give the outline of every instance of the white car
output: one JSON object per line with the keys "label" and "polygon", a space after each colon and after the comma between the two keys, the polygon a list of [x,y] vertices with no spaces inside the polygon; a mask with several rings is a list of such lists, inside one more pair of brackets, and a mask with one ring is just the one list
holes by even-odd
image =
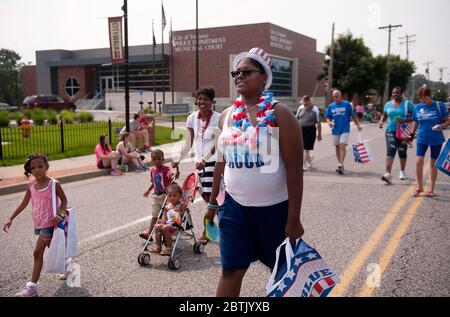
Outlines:
{"label": "white car", "polygon": [[0,103],[0,110],[13,111],[15,111],[19,109],[17,106],[12,106],[6,103]]}

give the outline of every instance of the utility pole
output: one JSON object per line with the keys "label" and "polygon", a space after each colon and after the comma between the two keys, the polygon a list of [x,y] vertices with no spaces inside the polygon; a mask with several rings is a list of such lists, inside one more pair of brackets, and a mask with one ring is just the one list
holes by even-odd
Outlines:
{"label": "utility pole", "polygon": [[389,34],[388,43],[387,65],[386,81],[385,86],[383,97],[383,104],[387,103],[389,93],[390,79],[391,66],[390,62],[391,42],[391,35],[392,31],[400,27],[402,27],[402,25],[393,25],[389,24],[388,26],[379,27],[379,29],[388,29]]}
{"label": "utility pole", "polygon": [[433,61],[428,61],[426,62],[422,65],[426,65],[427,66],[425,71],[427,75],[427,80],[430,81],[430,65],[434,63]]}
{"label": "utility pole", "polygon": [[443,73],[446,68],[447,70],[447,67],[442,67],[438,68],[438,69],[440,73],[440,82],[443,82]]}
{"label": "utility pole", "polygon": [[417,41],[413,40],[409,40],[415,37],[417,36],[415,35],[409,35],[407,34],[403,37],[399,37],[400,40],[406,40],[403,42],[398,43],[401,45],[404,44],[406,44],[407,56],[407,60],[409,60],[409,44],[415,43]]}
{"label": "utility pole", "polygon": [[330,53],[330,61],[328,69],[328,75],[327,92],[325,107],[327,107],[331,102],[331,91],[333,83],[333,79],[334,49],[334,41],[335,23],[333,23],[332,26],[332,35]]}

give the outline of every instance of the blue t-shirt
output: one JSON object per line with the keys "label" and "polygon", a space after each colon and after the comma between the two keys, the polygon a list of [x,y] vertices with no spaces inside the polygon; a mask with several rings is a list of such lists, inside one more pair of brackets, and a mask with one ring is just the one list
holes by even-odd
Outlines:
{"label": "blue t-shirt", "polygon": [[[392,101],[390,101],[385,104],[383,112],[385,112],[388,116],[388,120],[386,128],[386,131],[395,133],[397,130],[398,121],[406,119],[407,115],[408,114],[412,115],[414,111],[414,106],[412,102],[407,100],[403,100],[399,107],[394,107]],[[407,107],[407,113],[405,113],[405,104]]]}
{"label": "blue t-shirt", "polygon": [[328,108],[326,114],[326,118],[334,120],[334,126],[332,130],[332,135],[339,135],[345,133],[349,133],[350,129],[350,123],[351,117],[354,113],[353,109],[350,103],[346,100],[342,100],[338,105],[334,102],[330,104]]}
{"label": "blue t-shirt", "polygon": [[[429,145],[438,145],[444,143],[445,139],[444,135],[442,131],[433,131],[432,128],[434,126],[442,123],[444,118],[448,117],[449,113],[443,103],[432,102],[432,104],[428,106],[420,102],[416,107],[413,115],[413,119],[419,123],[417,137],[417,142],[422,144]],[[441,110],[441,111],[438,110],[438,104]]]}

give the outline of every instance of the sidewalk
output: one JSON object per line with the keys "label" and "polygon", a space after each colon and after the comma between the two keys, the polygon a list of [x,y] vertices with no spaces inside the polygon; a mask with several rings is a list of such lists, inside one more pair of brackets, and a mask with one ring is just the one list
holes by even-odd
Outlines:
{"label": "sidewalk", "polygon": [[[50,167],[48,175],[53,178],[57,178],[62,183],[68,183],[101,176],[109,176],[109,169],[97,169],[95,155],[91,155],[68,158],[49,162]],[[15,165],[17,166],[0,167],[0,196],[25,191],[27,187],[28,180],[24,175],[24,170],[23,165]],[[182,145],[184,141],[152,147],[154,149],[158,148],[164,151],[166,162],[172,161],[174,157],[178,155],[179,149]],[[330,134],[331,132],[326,123],[322,123],[322,135]],[[146,156],[145,162],[148,166],[150,163],[150,153],[145,153],[142,155]],[[185,123],[180,122],[175,125],[181,127],[185,126]],[[171,122],[166,122],[161,125],[164,125],[171,126]],[[163,122],[158,122],[159,126]]]}
{"label": "sidewalk", "polygon": [[[97,169],[95,154],[89,155],[69,158],[51,161],[49,163],[50,167],[48,175],[50,177],[58,179],[61,183],[67,183],[102,176],[109,176],[109,169]],[[23,165],[14,165],[16,166],[2,167],[0,169],[0,196],[20,192],[26,190],[28,181],[24,174],[24,170]],[[151,147],[154,149],[158,148],[164,151],[166,162],[172,161],[176,154],[178,156],[178,150],[184,141],[180,141],[178,142]],[[150,153],[142,153],[146,157],[145,162],[148,166],[150,163]]]}

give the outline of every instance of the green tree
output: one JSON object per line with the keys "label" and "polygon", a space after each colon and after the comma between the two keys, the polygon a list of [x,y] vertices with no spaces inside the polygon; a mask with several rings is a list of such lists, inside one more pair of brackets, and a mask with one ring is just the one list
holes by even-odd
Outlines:
{"label": "green tree", "polygon": [[[362,38],[354,38],[352,34],[349,32],[345,34],[341,34],[335,42],[334,53],[333,76],[333,86],[348,94],[349,98],[355,94],[363,95],[371,86],[372,69],[373,67],[371,50],[365,45]],[[318,77],[319,80],[327,79],[330,60],[326,60],[323,67],[323,71]],[[331,48],[329,46],[326,50],[326,54],[330,55]]]}
{"label": "green tree", "polygon": [[21,97],[22,85],[21,80],[19,75],[20,69],[22,66],[22,64],[18,62],[21,60],[21,56],[15,52],[11,50],[5,49],[0,49],[0,102],[5,102],[12,105],[15,105]]}
{"label": "green tree", "polygon": [[446,89],[437,88],[432,90],[433,100],[442,101],[442,102],[446,102],[448,97],[448,94]]}
{"label": "green tree", "polygon": [[[381,56],[373,57],[371,50],[365,45],[362,38],[354,38],[350,32],[339,36],[335,42],[333,76],[333,86],[347,94],[351,98],[354,94],[363,95],[370,89],[375,89],[381,95],[383,95],[387,69],[387,56]],[[394,86],[399,86],[404,90],[407,85],[409,80],[415,69],[414,63],[402,59],[398,56],[391,56],[390,59],[391,70],[390,75],[390,92]],[[319,81],[327,78],[330,60],[326,60],[324,64],[322,73],[318,77]],[[325,54],[330,55],[330,47],[328,47]]]}

